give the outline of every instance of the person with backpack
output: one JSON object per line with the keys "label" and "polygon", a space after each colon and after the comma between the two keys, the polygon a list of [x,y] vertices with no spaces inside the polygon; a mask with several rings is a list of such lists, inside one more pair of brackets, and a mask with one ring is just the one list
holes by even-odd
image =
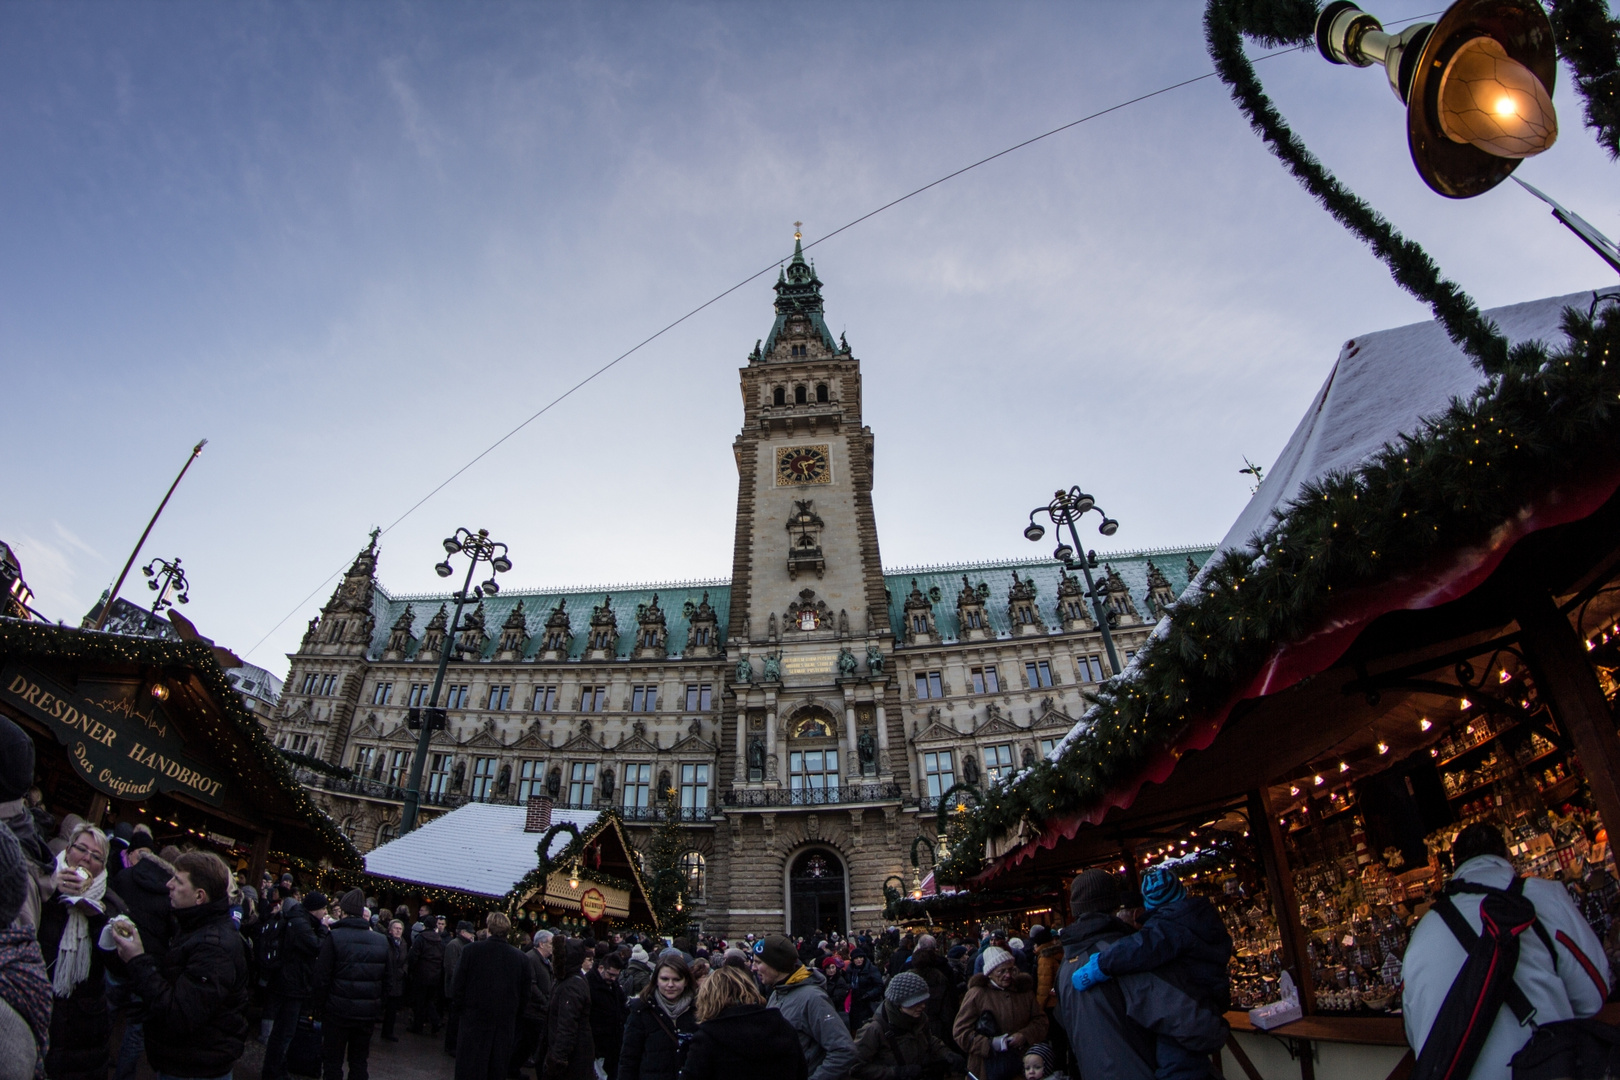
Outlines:
{"label": "person with backpack", "polygon": [[321,943],[313,975],[314,999],[322,1015],[322,1073],[324,1080],[344,1080],[344,1061],[348,1062],[349,1080],[368,1080],[368,1065],[371,1036],[377,1022],[382,1019],[391,959],[387,937],[371,929],[365,914],[365,897],[358,887],[344,894],[339,903],[344,917],[333,924]]}
{"label": "person with backpack", "polygon": [[890,979],[877,1015],[863,1027],[856,1042],[856,1062],[850,1073],[853,1080],[942,1080],[961,1071],[964,1062],[933,1030],[929,1018],[930,988],[926,980],[916,972],[904,971]]}
{"label": "person with backpack", "polygon": [[[1419,1052],[1415,1075],[1446,1075],[1473,1080],[1508,1080],[1512,1058],[1534,1034],[1527,1012],[1542,1029],[1554,1022],[1594,1016],[1602,1006],[1612,984],[1610,968],[1598,938],[1561,883],[1535,878],[1520,878],[1513,867],[1499,825],[1480,821],[1461,830],[1451,846],[1456,868],[1443,894],[1414,930],[1403,958],[1403,1017],[1408,1043]],[[1480,1014],[1492,1017],[1488,1030],[1474,1021]]]}

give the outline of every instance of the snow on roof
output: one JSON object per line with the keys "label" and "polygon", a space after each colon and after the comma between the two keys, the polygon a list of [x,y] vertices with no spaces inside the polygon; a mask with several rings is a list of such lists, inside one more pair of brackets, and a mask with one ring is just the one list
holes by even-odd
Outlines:
{"label": "snow on roof", "polygon": [[[1352,470],[1401,434],[1418,435],[1422,418],[1442,414],[1454,397],[1467,399],[1485,378],[1434,320],[1362,335],[1346,343],[1326,381],[1252,499],[1221,542],[1221,550],[1245,547],[1250,538],[1272,527],[1273,511],[1286,508],[1308,483],[1332,472]],[[1537,338],[1552,346],[1564,341],[1560,318],[1565,307],[1588,308],[1595,293],[1582,292],[1495,308],[1484,313],[1513,345]]]}
{"label": "snow on roof", "polygon": [[[539,834],[525,832],[527,807],[469,803],[369,852],[365,857],[366,872],[407,882],[492,897],[504,897],[520,879],[536,868]],[[601,815],[597,810],[557,809],[552,812],[552,824],[571,823],[583,832]],[[557,855],[573,838],[566,832],[559,832],[549,845],[548,856]]]}

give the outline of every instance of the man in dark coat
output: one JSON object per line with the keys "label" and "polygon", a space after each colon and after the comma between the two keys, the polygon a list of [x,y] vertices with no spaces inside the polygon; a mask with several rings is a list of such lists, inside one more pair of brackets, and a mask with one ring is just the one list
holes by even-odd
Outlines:
{"label": "man in dark coat", "polygon": [[387,942],[389,949],[389,966],[385,989],[384,1009],[381,1036],[384,1041],[397,1042],[396,1027],[397,1014],[405,992],[407,959],[408,953],[403,937],[405,928],[403,921],[394,919],[387,924]]}
{"label": "man in dark coat", "polygon": [[248,972],[246,948],[229,911],[230,871],[219,857],[209,852],[188,852],[177,857],[168,887],[177,929],[160,961],[145,953],[141,935],[115,936],[116,947],[146,1008],[145,1028],[148,1060],[159,1077],[218,1078],[228,1074],[242,1053],[247,1028]]}
{"label": "man in dark coat", "polygon": [[596,1058],[602,1060],[608,1077],[617,1077],[619,1054],[622,1044],[627,1008],[625,996],[618,984],[623,967],[622,961],[616,950],[599,948],[596,962],[586,977],[591,997],[591,1015],[590,1022]]}
{"label": "man in dark coat", "polygon": [[561,949],[554,949],[554,959],[560,955],[560,963],[554,970],[556,978],[548,1008],[545,1056],[540,1080],[594,1080],[596,1052],[592,1036],[591,1013],[591,991],[582,970],[587,948],[582,940],[571,938],[565,941]]}
{"label": "man in dark coat", "polygon": [[453,986],[458,964],[463,951],[474,938],[474,926],[469,920],[459,920],[454,933],[445,943],[443,958],[443,982],[445,1026],[444,1049],[453,1056],[457,1047],[460,1006],[455,997]]}
{"label": "man in dark coat", "polygon": [[364,916],[365,898],[361,889],[351,889],[339,902],[344,917],[332,925],[321,946],[314,972],[314,999],[323,1016],[322,1041],[323,1080],[343,1080],[343,1064],[347,1056],[350,1080],[368,1080],[369,1041],[376,1022],[382,1017],[390,964],[390,950],[385,936],[372,930]]}
{"label": "man in dark coat", "polygon": [[507,1075],[514,1080],[520,1076],[522,1068],[533,1059],[543,1063],[543,1044],[549,1003],[554,983],[551,967],[551,958],[553,951],[553,934],[546,930],[539,930],[534,933],[533,948],[523,954],[531,975],[529,994],[520,1020]]}
{"label": "man in dark coat", "polygon": [[[136,924],[145,952],[160,961],[173,933],[168,887],[171,871],[156,855],[149,830],[133,833],[130,847],[125,855],[128,865],[111,880],[110,889],[124,901],[128,917]],[[122,1044],[118,1051],[114,1076],[115,1080],[133,1080],[144,1052],[144,1007],[127,980],[123,984],[126,1020]]]}
{"label": "man in dark coat", "polygon": [[1077,917],[1059,935],[1065,954],[1056,979],[1059,998],[1058,1019],[1068,1036],[1082,1076],[1106,1077],[1110,1080],[1147,1080],[1157,1074],[1159,1034],[1192,1041],[1208,1039],[1217,1047],[1224,1038],[1223,1018],[1173,983],[1152,972],[1121,975],[1082,991],[1073,987],[1073,972],[1135,931],[1113,915],[1121,901],[1117,878],[1106,870],[1094,869],[1077,876],[1071,886],[1071,909]]}
{"label": "man in dark coat", "polygon": [[456,970],[453,995],[461,1010],[455,1067],[455,1080],[505,1080],[517,1023],[529,996],[532,972],[523,954],[506,940],[512,928],[507,915],[493,911],[485,918],[489,937],[466,945]]}
{"label": "man in dark coat", "polygon": [[947,961],[939,952],[936,938],[931,934],[923,934],[918,940],[906,969],[920,976],[928,986],[930,994],[927,1010],[928,1024],[935,1035],[948,1046],[953,1046],[951,1032],[959,1005],[959,997],[955,990],[956,981]]}
{"label": "man in dark coat", "polygon": [[413,997],[412,1021],[408,1030],[415,1033],[427,1028],[437,1035],[442,1024],[438,1005],[443,992],[445,939],[444,934],[445,919],[440,917],[414,933],[409,950],[409,973]]}
{"label": "man in dark coat", "polygon": [[279,948],[274,968],[269,973],[265,1003],[265,1016],[274,1024],[266,1045],[263,1068],[263,1080],[283,1080],[287,1075],[285,1064],[286,1053],[296,1032],[299,1018],[313,992],[314,965],[327,929],[323,923],[328,900],[320,891],[311,891],[302,903],[295,894],[284,900],[271,932],[279,935]]}

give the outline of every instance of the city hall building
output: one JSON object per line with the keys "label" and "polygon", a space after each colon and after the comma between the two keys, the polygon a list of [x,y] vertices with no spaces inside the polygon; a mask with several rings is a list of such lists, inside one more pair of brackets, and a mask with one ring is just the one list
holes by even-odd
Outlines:
{"label": "city hall building", "polygon": [[[926,874],[940,795],[961,782],[983,790],[1049,751],[1087,706],[1083,695],[1107,674],[1105,649],[1082,584],[1049,558],[884,570],[872,502],[874,433],[863,424],[860,362],[823,322],[822,283],[797,247],[776,284],[775,323],[740,371],[744,410],[734,448],[739,480],[732,575],[726,580],[555,592],[504,591],[467,612],[444,685],[449,726],[434,734],[424,767],[423,814],[428,817],[471,801],[517,804],[548,795],[559,808],[618,807],[636,843],[649,836],[672,788],[690,843],[684,859],[697,923],[709,932],[851,930],[881,924],[884,880],[897,873],[910,888],[914,842]],[[375,535],[302,638],[268,729],[277,747],[352,771],[352,777],[300,769],[314,797],[363,852],[395,836],[418,734],[406,725],[408,710],[426,705],[453,603],[446,595],[392,595],[378,581]],[[1213,549],[1199,547],[1110,555],[1097,570],[1122,664]]]}

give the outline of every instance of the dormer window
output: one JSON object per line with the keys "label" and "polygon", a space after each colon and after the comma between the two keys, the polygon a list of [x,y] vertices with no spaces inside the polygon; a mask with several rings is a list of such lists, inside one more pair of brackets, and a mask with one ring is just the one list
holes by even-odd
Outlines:
{"label": "dormer window", "polygon": [[[807,346],[801,344],[790,346],[790,353],[792,357],[803,358],[807,356]],[[801,404],[803,400],[802,390],[799,396]]]}
{"label": "dormer window", "polygon": [[824,383],[820,383],[815,387],[816,401],[819,403],[827,403],[829,400],[829,393],[828,386]]}
{"label": "dormer window", "polygon": [[[795,388],[795,404],[802,405],[807,403],[807,388],[801,385]],[[794,346],[795,355],[802,355],[803,346]]]}
{"label": "dormer window", "polygon": [[780,407],[786,405],[786,391],[784,387],[777,386],[773,392],[773,405]]}

